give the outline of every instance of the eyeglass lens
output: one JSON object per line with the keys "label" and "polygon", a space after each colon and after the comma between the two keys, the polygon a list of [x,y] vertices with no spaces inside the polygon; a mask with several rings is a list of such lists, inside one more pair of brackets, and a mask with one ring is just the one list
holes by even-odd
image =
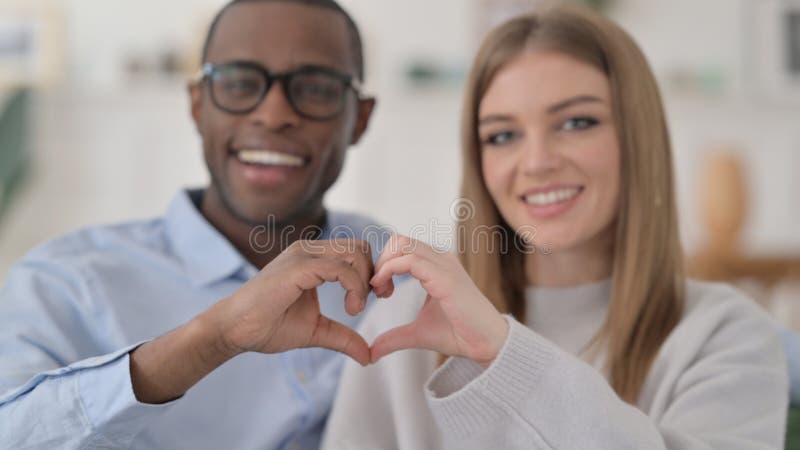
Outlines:
{"label": "eyeglass lens", "polygon": [[[282,81],[287,84],[284,89],[293,107],[302,115],[314,118],[325,118],[337,114],[341,108],[346,91],[346,84],[343,80],[325,72],[313,70],[292,73]],[[256,108],[270,87],[270,82],[262,71],[251,66],[218,66],[210,80],[215,101],[224,109],[234,112],[247,112]]]}

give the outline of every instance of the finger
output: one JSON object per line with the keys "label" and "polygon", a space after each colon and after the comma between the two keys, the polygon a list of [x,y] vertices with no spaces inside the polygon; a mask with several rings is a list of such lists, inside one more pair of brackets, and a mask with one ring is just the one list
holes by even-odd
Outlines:
{"label": "finger", "polygon": [[364,309],[365,301],[369,291],[367,286],[356,269],[346,261],[337,259],[318,258],[308,260],[299,270],[303,271],[300,276],[299,287],[304,290],[315,288],[325,282],[338,282],[346,292],[345,299],[345,308],[349,315],[357,315]]}
{"label": "finger", "polygon": [[393,290],[392,276],[398,275],[409,274],[422,283],[424,287],[436,271],[437,267],[429,260],[415,254],[409,254],[388,260],[376,273],[370,282],[376,293],[383,294],[382,296],[390,296]]}
{"label": "finger", "polygon": [[387,355],[399,350],[417,348],[422,348],[417,333],[417,324],[413,322],[409,324],[394,328],[377,337],[370,349],[370,360],[373,364]]}
{"label": "finger", "polygon": [[371,245],[367,241],[361,240],[349,239],[344,242],[346,246],[346,253],[342,256],[346,260],[356,269],[364,283],[367,290],[370,290],[369,281],[374,273]]}
{"label": "finger", "polygon": [[397,254],[397,250],[399,246],[399,241],[405,237],[402,235],[396,234],[392,234],[383,247],[375,263],[375,271],[387,260],[393,257]]}
{"label": "finger", "polygon": [[[389,261],[395,258],[403,256],[411,252],[413,247],[413,239],[403,235],[397,234],[393,234],[384,246],[375,264],[375,273]],[[379,284],[374,283],[374,273],[369,282],[378,298],[386,298],[392,295],[394,288],[394,284],[392,278]]]}
{"label": "finger", "polygon": [[400,234],[393,234],[382,250],[375,264],[375,270],[378,271],[385,263],[394,258],[414,253],[424,256],[430,255],[432,248],[423,242]]}
{"label": "finger", "polygon": [[368,345],[364,338],[352,329],[338,322],[323,316],[319,320],[308,346],[326,348],[346,354],[363,366],[369,364],[370,360],[370,350]]}
{"label": "finger", "polygon": [[334,240],[316,241],[311,241],[303,245],[308,248],[308,254],[319,257],[344,259],[350,263],[368,280],[374,269],[373,265],[371,245],[366,240],[352,239],[332,239]]}
{"label": "finger", "polygon": [[[423,242],[403,235],[395,234],[385,246],[375,265],[375,274],[379,273],[386,264],[395,259],[412,254],[431,261],[436,261],[440,252],[431,246]],[[390,297],[394,289],[394,284],[392,280],[378,279],[374,276],[369,282],[378,297]]]}
{"label": "finger", "polygon": [[319,258],[336,259],[344,260],[354,267],[360,276],[364,283],[366,291],[370,291],[369,281],[374,272],[371,247],[368,241],[354,239],[336,239],[332,240],[308,241],[302,244],[302,247],[308,255]]}

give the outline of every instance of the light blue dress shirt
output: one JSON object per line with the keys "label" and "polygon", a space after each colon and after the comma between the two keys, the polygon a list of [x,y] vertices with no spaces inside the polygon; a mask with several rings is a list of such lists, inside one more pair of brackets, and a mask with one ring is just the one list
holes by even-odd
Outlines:
{"label": "light blue dress shirt", "polygon": [[[181,398],[167,404],[151,405],[138,402],[132,392],[128,351],[179,326],[231,293],[258,272],[225,238],[202,217],[197,207],[201,191],[179,193],[164,216],[153,220],[84,229],[37,247],[11,269],[0,295],[0,449],[294,449],[317,449],[345,356],[325,349],[303,349],[272,355],[248,353],[236,357],[200,381]],[[361,216],[329,212],[321,238],[367,236],[376,258],[389,234]],[[344,312],[344,290],[337,284],[327,283],[319,288],[320,307],[325,315],[352,327],[358,321]]]}
{"label": "light blue dress shirt", "polygon": [[789,371],[790,389],[790,402],[791,406],[796,408],[800,407],[800,336],[797,332],[787,328],[781,327],[779,331],[782,341]]}

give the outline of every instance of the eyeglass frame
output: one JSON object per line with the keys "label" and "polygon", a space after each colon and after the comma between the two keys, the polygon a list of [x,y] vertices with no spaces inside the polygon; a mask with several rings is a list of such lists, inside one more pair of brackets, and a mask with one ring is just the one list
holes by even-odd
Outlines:
{"label": "eyeglass frame", "polygon": [[330,120],[339,115],[345,107],[344,94],[341,104],[336,112],[326,116],[315,116],[309,115],[299,110],[295,103],[289,88],[291,78],[299,74],[320,73],[332,76],[342,82],[346,90],[350,89],[355,93],[358,100],[362,100],[362,84],[356,77],[342,73],[334,69],[318,66],[302,66],[296,69],[282,72],[271,72],[260,64],[252,61],[239,60],[222,63],[204,63],[193,78],[195,82],[200,83],[212,77],[219,68],[225,66],[236,66],[249,68],[258,71],[266,81],[266,87],[252,107],[245,110],[235,110],[224,107],[217,100],[211,83],[207,83],[209,95],[214,105],[219,109],[227,113],[235,115],[243,115],[250,114],[258,108],[277,80],[280,84],[286,98],[295,113],[306,119],[320,121]]}

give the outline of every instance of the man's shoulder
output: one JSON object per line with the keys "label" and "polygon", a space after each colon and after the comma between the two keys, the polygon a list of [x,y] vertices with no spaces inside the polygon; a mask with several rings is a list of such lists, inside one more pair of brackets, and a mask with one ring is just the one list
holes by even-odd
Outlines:
{"label": "man's shoulder", "polygon": [[162,217],[142,220],[137,220],[107,224],[87,226],[52,239],[38,245],[32,249],[23,257],[22,261],[42,260],[75,263],[92,255],[103,254],[117,255],[123,258],[126,251],[160,251],[165,249],[167,243],[164,222]]}
{"label": "man's shoulder", "polygon": [[347,238],[364,240],[368,242],[372,248],[373,255],[377,258],[377,256],[394,231],[390,226],[384,225],[370,217],[356,213],[340,211],[329,211],[328,216],[329,238]]}
{"label": "man's shoulder", "polygon": [[355,232],[365,230],[374,229],[381,230],[385,232],[390,232],[389,227],[368,216],[357,213],[345,211],[334,210],[328,212],[328,225],[331,231],[336,231],[348,229]]}

